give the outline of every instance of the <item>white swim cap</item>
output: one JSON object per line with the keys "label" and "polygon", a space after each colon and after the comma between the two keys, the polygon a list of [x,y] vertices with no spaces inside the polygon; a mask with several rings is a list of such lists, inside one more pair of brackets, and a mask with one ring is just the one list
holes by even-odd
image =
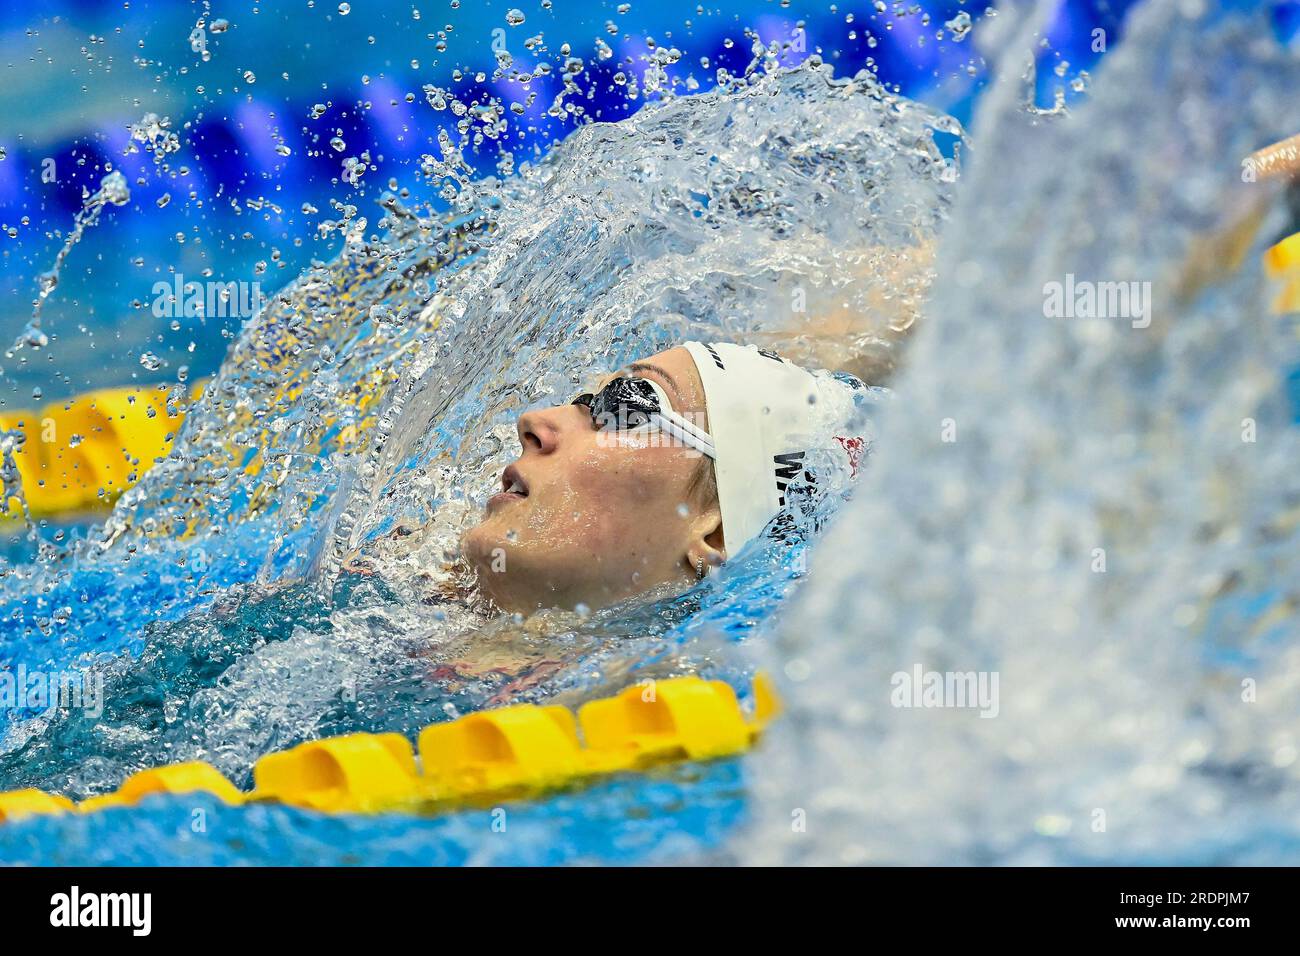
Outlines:
{"label": "white swim cap", "polygon": [[[710,431],[716,451],[714,463],[726,550],[733,555],[771,524],[769,535],[783,539],[795,517],[791,507],[808,514],[821,496],[855,478],[862,458],[871,447],[865,406],[880,401],[887,390],[868,387],[852,376],[814,373],[786,361],[770,350],[727,343],[706,344],[692,341],[685,343],[703,383]],[[784,520],[771,522],[780,513]]]}

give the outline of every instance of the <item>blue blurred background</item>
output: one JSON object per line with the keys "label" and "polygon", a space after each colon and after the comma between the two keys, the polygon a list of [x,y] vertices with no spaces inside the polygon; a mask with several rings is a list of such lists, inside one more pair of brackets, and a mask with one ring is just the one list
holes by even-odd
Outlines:
{"label": "blue blurred background", "polygon": [[[421,154],[437,153],[437,135],[458,117],[430,106],[423,87],[432,83],[468,103],[494,96],[524,108],[508,115],[506,143],[515,163],[536,157],[575,127],[573,116],[548,116],[567,56],[583,60],[578,101],[590,119],[614,121],[645,105],[615,74],[642,75],[650,46],[680,49],[682,57],[666,69],[683,94],[712,87],[719,68],[741,73],[752,60],[754,36],[766,43],[804,35],[781,60],[790,65],[817,53],[842,76],[867,67],[906,95],[943,107],[966,124],[988,73],[976,42],[987,7],[972,3],[799,2],[792,0],[615,3],[590,0],[374,0],[256,3],[63,0],[26,5],[7,0],[0,8],[0,303],[0,411],[25,408],[101,386],[175,380],[184,366],[192,379],[216,370],[240,318],[157,318],[150,309],[153,283],[173,276],[256,282],[270,295],[312,260],[332,257],[342,239],[317,232],[320,221],[338,217],[330,202],[352,203],[374,223],[386,188],[409,188],[415,200],[437,198],[419,172]],[[1107,49],[1120,42],[1128,0],[1069,0],[1060,4],[1039,57],[1038,100],[1043,107],[1084,93],[1087,70],[1095,66],[1094,30],[1105,30]],[[11,349],[31,318],[40,275],[51,268],[77,213],[110,167],[122,170],[133,194],[127,206],[110,207],[71,253],[42,317],[47,347]],[[150,112],[167,119],[181,146],[160,163],[142,146],[132,152],[129,128]],[[341,179],[344,159],[367,151],[375,167],[355,186]],[[483,175],[498,171],[500,146],[488,139],[469,159]],[[545,64],[553,68],[523,90],[508,74]],[[969,37],[943,26],[963,13],[977,25]],[[495,68],[501,46],[514,61],[504,74]],[[1278,18],[1294,17],[1294,4],[1278,8]],[[191,41],[200,36],[208,58]]]}

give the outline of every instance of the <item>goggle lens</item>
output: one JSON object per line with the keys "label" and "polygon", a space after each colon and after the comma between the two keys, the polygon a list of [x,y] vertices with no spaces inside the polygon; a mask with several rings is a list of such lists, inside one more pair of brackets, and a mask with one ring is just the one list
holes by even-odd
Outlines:
{"label": "goggle lens", "polygon": [[654,384],[644,379],[626,378],[615,378],[597,393],[585,393],[577,397],[572,404],[585,406],[590,410],[594,426],[599,430],[628,430],[650,425],[652,415],[658,415],[662,410],[660,399]]}

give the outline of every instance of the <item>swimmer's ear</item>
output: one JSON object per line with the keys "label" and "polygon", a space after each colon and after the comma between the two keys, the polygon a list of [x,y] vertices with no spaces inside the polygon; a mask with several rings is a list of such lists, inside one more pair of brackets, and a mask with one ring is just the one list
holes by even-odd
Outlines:
{"label": "swimmer's ear", "polygon": [[699,576],[699,570],[704,567],[706,574],[708,568],[721,566],[726,560],[725,545],[720,510],[715,504],[692,518],[686,560],[690,573],[694,576]]}

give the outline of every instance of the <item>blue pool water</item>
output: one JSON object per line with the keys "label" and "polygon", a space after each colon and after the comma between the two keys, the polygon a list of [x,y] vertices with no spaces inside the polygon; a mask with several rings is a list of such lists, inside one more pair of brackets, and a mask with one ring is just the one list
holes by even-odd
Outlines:
{"label": "blue pool water", "polygon": [[[0,789],[34,786],[79,797],[110,791],[131,771],[179,760],[206,759],[244,787],[259,755],[326,734],[419,728],[485,706],[544,699],[573,705],[645,678],[695,672],[745,688],[758,667],[774,674],[790,709],[753,756],[659,770],[504,808],[504,832],[490,812],[334,818],[269,806],[229,809],[200,796],[0,827],[0,861],[137,863],[1152,862],[1295,862],[1300,844],[1300,660],[1296,657],[1297,341],[1294,317],[1272,316],[1259,254],[1288,224],[1281,196],[1240,181],[1240,156],[1298,130],[1299,59],[1275,7],[1151,2],[1134,10],[1121,45],[1061,112],[1024,75],[1023,54],[1047,34],[1080,32],[1051,5],[1009,4],[972,34],[989,88],[963,128],[946,71],[914,100],[864,75],[758,54],[705,94],[667,98],[608,125],[584,126],[499,181],[453,139],[408,170],[438,202],[398,194],[373,170],[368,194],[319,212],[334,245],[296,259],[278,296],[234,335],[212,382],[189,413],[175,451],[100,520],[19,530],[0,577],[0,668],[88,672],[104,682],[104,714],[0,712]],[[514,450],[511,422],[522,407],[571,393],[585,373],[703,336],[764,339],[794,357],[896,372],[894,400],[878,410],[881,438],[851,501],[830,500],[795,548],[750,548],[697,588],[595,613],[490,619],[446,595],[457,580],[455,542]],[[1066,275],[1150,280],[1160,293],[1149,330],[1105,319],[1047,320],[1042,285]],[[888,707],[891,675],[919,666],[1001,674],[999,718]],[[848,326],[819,335],[789,303],[798,288],[816,315],[851,315]],[[1243,231],[1241,268],[1225,268],[1222,234]],[[112,242],[114,218],[87,234]],[[901,362],[903,325],[918,327]]]}

